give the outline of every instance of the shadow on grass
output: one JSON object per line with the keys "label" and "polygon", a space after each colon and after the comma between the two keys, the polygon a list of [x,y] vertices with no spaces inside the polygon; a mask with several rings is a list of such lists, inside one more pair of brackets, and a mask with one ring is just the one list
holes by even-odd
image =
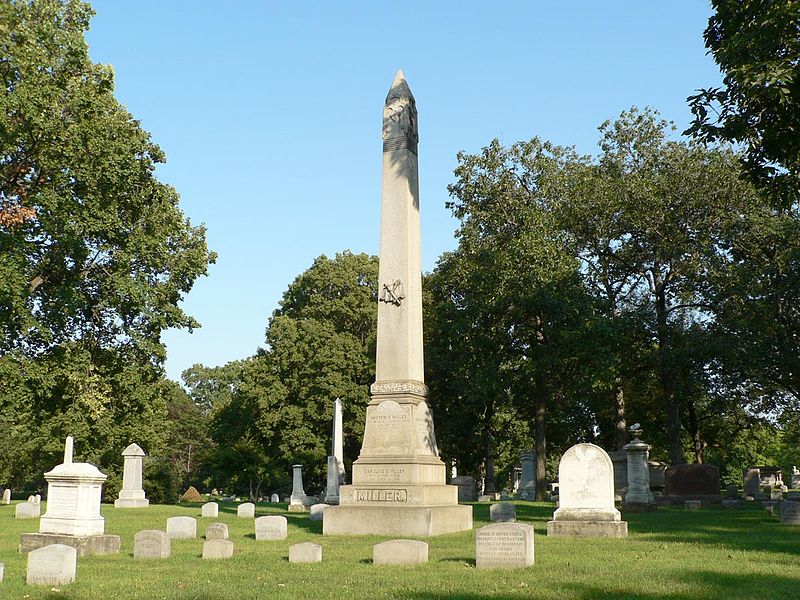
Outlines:
{"label": "shadow on grass", "polygon": [[475,559],[466,557],[448,557],[446,558],[440,559],[436,562],[451,563],[456,563],[474,567],[476,563]]}
{"label": "shadow on grass", "polygon": [[290,513],[286,515],[289,524],[305,530],[310,533],[317,534],[322,534],[322,529],[323,525],[321,520],[317,521],[313,521],[309,518],[308,513]]}

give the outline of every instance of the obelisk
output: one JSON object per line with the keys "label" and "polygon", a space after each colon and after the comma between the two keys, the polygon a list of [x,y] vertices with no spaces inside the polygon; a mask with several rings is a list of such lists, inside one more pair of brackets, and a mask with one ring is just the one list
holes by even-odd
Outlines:
{"label": "obelisk", "polygon": [[376,369],[376,381],[371,387],[371,400],[368,405],[361,454],[353,465],[352,484],[340,487],[340,505],[326,509],[323,527],[324,534],[363,534],[427,536],[472,529],[472,507],[458,505],[457,486],[445,485],[445,466],[438,456],[432,416],[426,402],[427,388],[424,383],[418,166],[418,132],[415,100],[402,72],[398,71],[385,102],[383,114],[383,157]]}
{"label": "obelisk", "polygon": [[341,399],[336,398],[334,402],[334,412],[332,438],[332,447],[331,454],[327,458],[327,481],[326,492],[324,500],[325,503],[334,505],[339,504],[339,492],[340,486],[345,482],[345,471],[343,459],[343,430],[342,407]]}

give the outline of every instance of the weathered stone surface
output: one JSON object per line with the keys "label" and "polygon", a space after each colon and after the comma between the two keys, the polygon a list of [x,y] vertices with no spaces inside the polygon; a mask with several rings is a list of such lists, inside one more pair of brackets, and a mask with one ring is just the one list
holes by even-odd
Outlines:
{"label": "weathered stone surface", "polygon": [[516,506],[508,501],[490,505],[490,520],[493,522],[512,522],[516,521]]}
{"label": "weathered stone surface", "polygon": [[10,488],[6,488],[3,493],[2,502],[2,504],[6,505],[10,504],[11,500],[11,490]]}
{"label": "weathered stone surface", "polygon": [[779,501],[783,500],[783,493],[781,489],[772,489],[770,492],[770,499]]}
{"label": "weathered stone surface", "polygon": [[702,503],[700,500],[686,500],[684,503],[685,510],[700,510]]}
{"label": "weathered stone surface", "polygon": [[21,502],[15,505],[15,519],[26,519],[39,518],[41,514],[41,505],[30,502]]}
{"label": "weathered stone surface", "polygon": [[255,518],[255,504],[248,502],[249,503],[244,503],[237,506],[237,516],[240,518]]}
{"label": "weathered stone surface", "polygon": [[330,508],[330,505],[323,503],[319,503],[311,506],[309,518],[315,521],[319,521],[323,520],[323,516],[326,509]]}
{"label": "weathered stone surface", "polygon": [[480,502],[492,502],[496,499],[494,494],[485,494],[483,495],[479,495],[477,501]]}
{"label": "weathered stone surface", "polygon": [[270,498],[270,502],[273,503],[279,503],[280,501],[279,495],[277,493],[273,493]]}
{"label": "weathered stone surface", "polygon": [[337,398],[334,401],[332,436],[332,454],[328,456],[327,469],[327,485],[324,500],[326,504],[335,505],[339,503],[339,489],[341,485],[345,483],[345,473],[343,449],[343,430],[342,407],[341,399]]}
{"label": "weathered stone surface", "polygon": [[474,477],[466,476],[458,476],[451,479],[450,485],[458,486],[458,502],[475,502],[477,499],[477,494],[476,481]]}
{"label": "weathered stone surface", "polygon": [[780,518],[780,522],[783,524],[796,525],[800,525],[800,502],[790,501],[784,501],[779,504]]}
{"label": "weathered stone surface", "polygon": [[719,497],[720,493],[719,469],[714,465],[702,464],[685,464],[672,466],[667,469],[665,475],[665,496],[715,496]]}
{"label": "weathered stone surface", "polygon": [[[391,536],[404,535],[419,537],[434,536],[461,530],[465,525],[465,519],[469,519],[471,525],[471,512],[466,514],[458,508],[472,509],[467,506],[428,506],[420,507],[398,506],[345,506],[341,505],[327,509],[323,523],[323,534],[366,535],[370,534]],[[336,513],[337,519],[330,518]]]}
{"label": "weathered stone surface", "polygon": [[217,518],[219,514],[219,508],[218,503],[214,502],[209,502],[202,505],[201,510],[201,516],[205,518]]}
{"label": "weathered stone surface", "polygon": [[373,563],[377,565],[380,564],[413,564],[424,563],[428,561],[428,544],[421,541],[415,540],[397,539],[373,545]]}
{"label": "weathered stone surface", "polygon": [[547,535],[555,537],[599,537],[622,538],[627,537],[628,534],[627,521],[579,521],[549,521],[547,524]]}
{"label": "weathered stone surface", "polygon": [[71,583],[75,580],[77,568],[77,552],[75,548],[61,544],[51,544],[28,553],[27,564],[27,585],[62,585]]}
{"label": "weathered stone surface", "polygon": [[761,492],[760,473],[758,468],[754,467],[750,467],[743,470],[743,484],[744,494],[747,496],[753,496]]}
{"label": "weathered stone surface", "polygon": [[1,583],[4,579],[4,563],[0,563],[0,581]]}
{"label": "weathered stone surface", "polygon": [[288,534],[288,522],[285,516],[262,516],[255,519],[255,535],[257,541],[270,541],[286,539]]}
{"label": "weathered stone surface", "polygon": [[536,491],[535,476],[535,461],[536,457],[533,451],[523,453],[520,457],[521,473],[518,494],[519,499],[531,501],[535,500]]}
{"label": "weathered stone surface", "polygon": [[149,503],[142,488],[142,464],[145,453],[137,444],[132,443],[121,453],[124,458],[123,475],[123,485],[118,498],[115,502],[115,508],[142,508],[147,507]]}
{"label": "weathered stone surface", "polygon": [[175,539],[189,539],[196,538],[197,522],[195,518],[187,516],[176,516],[176,517],[167,518],[166,531],[170,538]]}
{"label": "weathered stone surface", "polygon": [[167,532],[159,530],[144,530],[137,532],[134,536],[134,547],[133,554],[134,558],[153,558],[158,559],[170,557],[171,551],[171,540]]}
{"label": "weathered stone surface", "polygon": [[32,533],[24,533],[20,535],[19,553],[27,553],[33,550],[52,544],[61,544],[71,546],[77,550],[79,556],[96,555],[106,555],[119,553],[121,548],[121,536],[107,534],[84,536],[78,536],[66,534]]}
{"label": "weathered stone surface", "polygon": [[294,563],[305,563],[322,562],[322,546],[320,545],[309,542],[305,542],[292,545],[289,549],[289,562]]}
{"label": "weathered stone surface", "polygon": [[520,523],[497,523],[476,529],[475,540],[476,567],[480,569],[529,567],[534,564],[534,531],[532,525]]}
{"label": "weathered stone surface", "polygon": [[635,438],[624,447],[627,457],[627,477],[628,489],[624,496],[624,502],[629,505],[634,504],[646,504],[655,502],[651,489],[649,477],[650,472],[648,463],[650,446],[638,438],[642,430],[638,429],[634,433]]}
{"label": "weathered stone surface", "polygon": [[616,501],[623,501],[628,488],[628,480],[627,453],[623,450],[616,450],[608,453],[612,462],[614,483],[614,497]]}
{"label": "weathered stone surface", "polygon": [[234,552],[234,543],[226,539],[211,539],[205,541],[203,545],[202,558],[205,559],[223,559],[232,557]]}
{"label": "weathered stone surface", "polygon": [[220,539],[226,540],[229,538],[229,534],[228,525],[224,523],[213,523],[208,525],[205,531],[205,537],[207,540]]}
{"label": "weathered stone surface", "polygon": [[[289,510],[293,512],[305,512],[307,511],[306,507],[312,504],[304,491],[302,475],[302,465],[297,464],[292,466],[293,471],[292,480],[293,485],[290,500],[290,505]],[[303,508],[293,510],[292,507],[301,507]]]}
{"label": "weathered stone surface", "polygon": [[727,486],[726,491],[726,498],[731,499],[738,499],[739,497],[738,487],[734,484]]}

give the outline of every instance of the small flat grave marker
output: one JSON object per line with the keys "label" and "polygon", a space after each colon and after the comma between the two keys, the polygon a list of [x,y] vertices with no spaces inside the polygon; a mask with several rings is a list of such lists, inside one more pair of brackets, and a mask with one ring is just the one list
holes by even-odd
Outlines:
{"label": "small flat grave marker", "polygon": [[497,523],[476,529],[476,568],[481,569],[506,568],[520,568],[534,565],[534,531],[532,525],[520,523]]}
{"label": "small flat grave marker", "polygon": [[134,549],[133,554],[134,558],[155,558],[157,559],[170,557],[171,551],[171,540],[166,531],[156,530],[143,530],[136,533],[134,537]]}
{"label": "small flat grave marker", "polygon": [[288,532],[288,522],[285,516],[263,516],[255,519],[255,533],[257,541],[268,541],[283,540],[287,538]]}
{"label": "small flat grave marker", "polygon": [[428,544],[424,542],[415,540],[397,539],[373,545],[373,563],[377,565],[380,564],[415,564],[428,562]]}
{"label": "small flat grave marker", "polygon": [[322,545],[307,542],[292,545],[289,549],[289,563],[305,563],[322,562]]}
{"label": "small flat grave marker", "polygon": [[229,534],[228,525],[224,523],[213,523],[208,526],[205,531],[205,536],[206,540],[212,540],[219,539],[226,540],[229,538]]}
{"label": "small flat grave marker", "polygon": [[223,559],[233,557],[234,546],[233,542],[225,539],[213,539],[204,541],[202,559]]}

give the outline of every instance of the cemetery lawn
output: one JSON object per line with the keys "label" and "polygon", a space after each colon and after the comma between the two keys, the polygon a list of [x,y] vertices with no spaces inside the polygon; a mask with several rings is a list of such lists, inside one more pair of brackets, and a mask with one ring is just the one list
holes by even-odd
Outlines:
{"label": "cemetery lawn", "polygon": [[[287,513],[285,504],[258,504],[255,515],[284,514],[289,520],[289,539],[276,542],[255,542],[253,519],[237,519],[235,504],[220,503],[220,518],[200,518],[200,505],[152,506],[146,509],[116,509],[108,504],[102,507],[108,533],[122,536],[122,551],[119,555],[79,557],[76,582],[62,587],[25,585],[26,557],[18,553],[19,533],[37,531],[38,520],[14,520],[14,505],[0,507],[0,562],[5,562],[5,579],[0,585],[0,598],[149,599],[348,598],[389,598],[415,600],[502,599],[603,599],[678,600],[786,599],[800,597],[800,526],[785,526],[753,503],[738,511],[712,507],[689,513],[680,508],[661,508],[656,513],[623,515],[630,525],[628,539],[571,539],[546,537],[546,524],[555,508],[549,503],[517,502],[517,520],[535,525],[535,565],[523,570],[477,571],[474,566],[474,531],[429,538],[429,563],[417,566],[374,566],[371,561],[372,545],[390,538],[321,536],[321,522],[310,521],[305,514]],[[181,515],[198,517],[198,540],[172,540],[172,557],[162,560],[133,560],[133,533],[143,529],[165,529],[167,517]],[[204,527],[213,522],[227,522],[236,551],[232,559],[215,561],[201,560]],[[287,558],[289,545],[310,540],[323,546],[323,563],[290,565]],[[488,523],[489,504],[475,504],[475,526]]]}

